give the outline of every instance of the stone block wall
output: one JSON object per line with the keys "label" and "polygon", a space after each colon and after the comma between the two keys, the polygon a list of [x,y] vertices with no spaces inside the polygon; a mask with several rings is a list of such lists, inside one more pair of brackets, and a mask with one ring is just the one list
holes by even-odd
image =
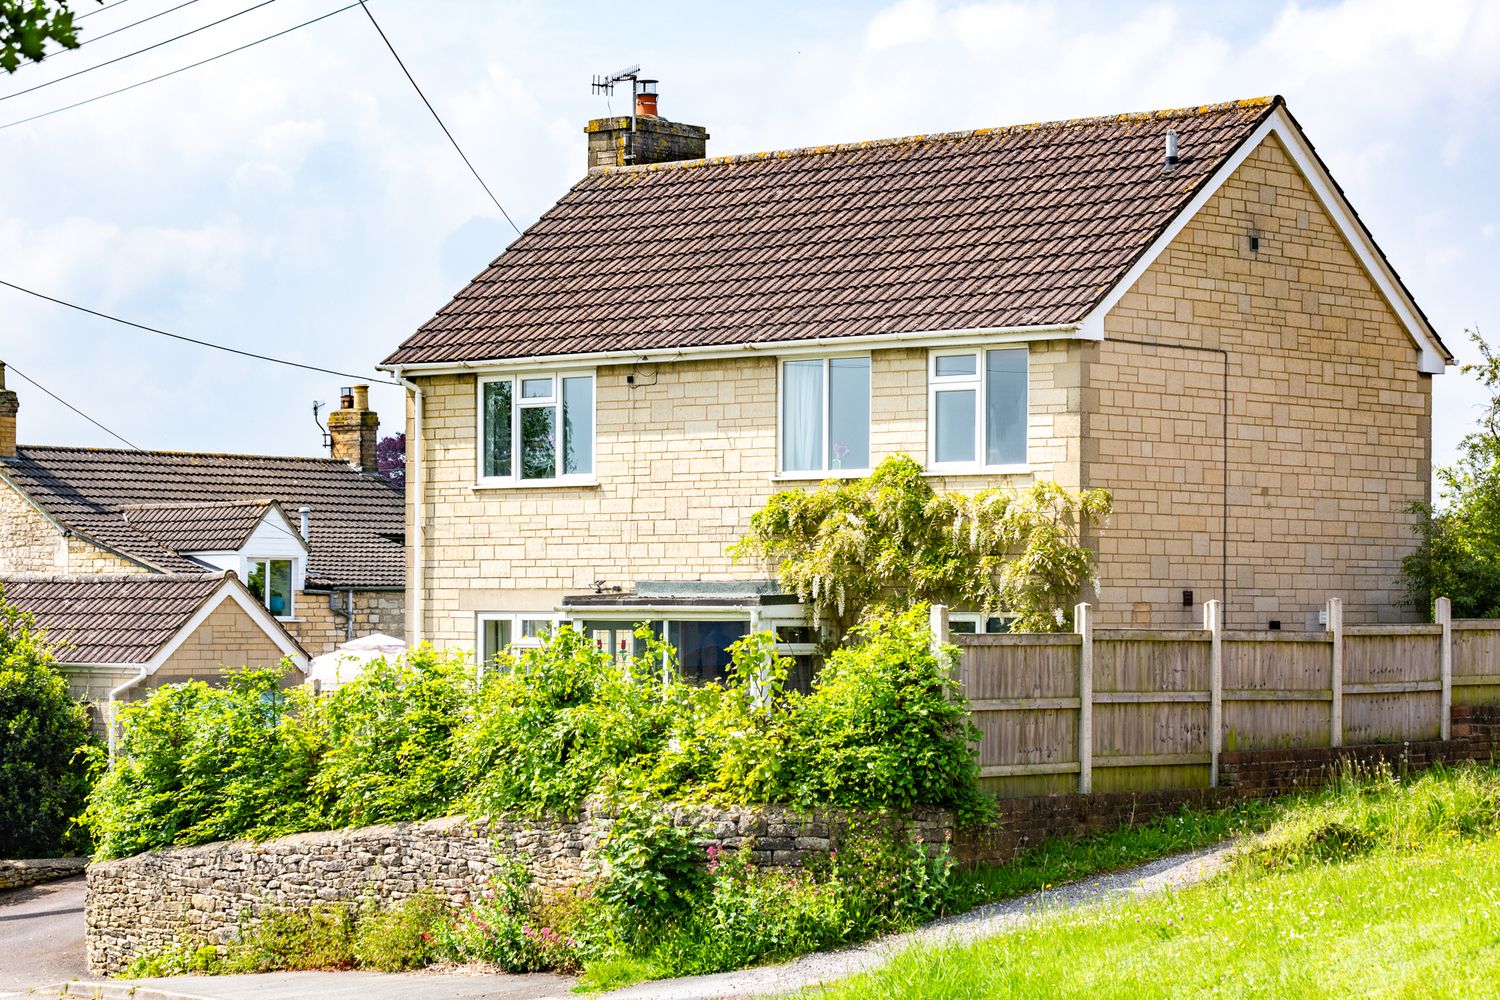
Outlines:
{"label": "stone block wall", "polygon": [[[474,823],[462,817],[289,836],[262,843],[226,842],[154,852],[89,866],[86,914],[88,965],[97,974],[113,974],[124,968],[138,951],[163,949],[183,941],[223,942],[266,913],[322,903],[391,905],[429,888],[454,901],[482,889],[501,857],[517,858],[527,865],[539,894],[547,898],[593,877],[596,872],[595,849],[614,819],[608,811],[584,809],[577,818]],[[778,806],[760,809],[673,806],[674,823],[699,829],[701,842],[735,852],[750,837],[758,865],[796,865],[830,852],[855,823],[875,822],[850,813],[815,811],[803,815]],[[952,816],[931,810],[898,821],[907,834],[937,844],[952,836]]]}
{"label": "stone block wall", "polygon": [[[348,592],[334,592],[332,598],[339,612],[332,611],[329,606],[330,595],[326,593],[298,591],[293,599],[297,620],[285,622],[286,627],[312,658],[327,653],[347,640],[348,626],[343,611]],[[353,634],[357,638],[377,632],[405,639],[405,597],[403,591],[354,590],[353,594],[354,612]]]}
{"label": "stone block wall", "polygon": [[84,874],[87,859],[78,857],[16,860],[0,860],[0,891],[18,889],[77,876]]}

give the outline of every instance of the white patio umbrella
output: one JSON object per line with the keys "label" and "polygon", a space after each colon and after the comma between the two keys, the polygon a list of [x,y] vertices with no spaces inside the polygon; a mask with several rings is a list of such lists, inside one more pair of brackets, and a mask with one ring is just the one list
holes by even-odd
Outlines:
{"label": "white patio umbrella", "polygon": [[342,643],[333,650],[311,659],[307,683],[316,683],[321,691],[330,691],[360,676],[366,664],[378,658],[392,659],[409,651],[403,639],[380,633],[374,633]]}

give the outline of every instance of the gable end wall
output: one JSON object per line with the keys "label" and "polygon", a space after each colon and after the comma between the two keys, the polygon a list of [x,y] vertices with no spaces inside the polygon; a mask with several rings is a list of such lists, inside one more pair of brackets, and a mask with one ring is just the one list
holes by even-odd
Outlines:
{"label": "gable end wall", "polygon": [[[1278,140],[1272,136],[1256,149],[1104,320],[1106,336],[1220,347],[1229,352],[1228,624],[1237,628],[1263,627],[1276,618],[1287,628],[1318,628],[1317,612],[1331,595],[1344,598],[1349,623],[1409,619],[1401,607],[1400,560],[1415,546],[1409,504],[1430,497],[1431,380],[1417,371],[1418,351]],[[1091,349],[1085,407],[1084,478],[1115,492],[1115,514],[1100,540],[1100,624],[1201,625],[1202,602],[1220,595],[1222,502],[1222,361],[1216,354],[1106,342]],[[1194,590],[1194,607],[1182,607],[1184,589]],[[1259,250],[1250,250],[1250,234],[1260,235]]]}

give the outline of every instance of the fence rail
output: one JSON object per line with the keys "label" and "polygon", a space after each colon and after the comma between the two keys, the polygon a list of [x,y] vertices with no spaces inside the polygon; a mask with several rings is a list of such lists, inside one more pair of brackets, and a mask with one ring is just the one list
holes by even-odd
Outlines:
{"label": "fence rail", "polygon": [[[1077,606],[1074,634],[953,635],[961,653],[957,672],[980,737],[981,778],[991,791],[1003,796],[1060,791],[1129,791],[1217,785],[1220,755],[1229,751],[1447,739],[1452,705],[1500,702],[1500,621],[1453,621],[1447,598],[1438,600],[1435,625],[1344,625],[1341,601],[1328,601],[1325,632],[1227,631],[1217,600],[1206,604],[1203,630],[1094,629],[1090,605]],[[949,642],[946,609],[934,608],[934,635]]]}

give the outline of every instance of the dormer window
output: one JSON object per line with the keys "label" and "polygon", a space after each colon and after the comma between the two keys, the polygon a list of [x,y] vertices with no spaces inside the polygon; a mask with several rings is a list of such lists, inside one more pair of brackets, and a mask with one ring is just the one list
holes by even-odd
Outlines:
{"label": "dormer window", "polygon": [[289,559],[249,559],[246,579],[247,589],[277,618],[290,618],[293,614],[293,561]]}

